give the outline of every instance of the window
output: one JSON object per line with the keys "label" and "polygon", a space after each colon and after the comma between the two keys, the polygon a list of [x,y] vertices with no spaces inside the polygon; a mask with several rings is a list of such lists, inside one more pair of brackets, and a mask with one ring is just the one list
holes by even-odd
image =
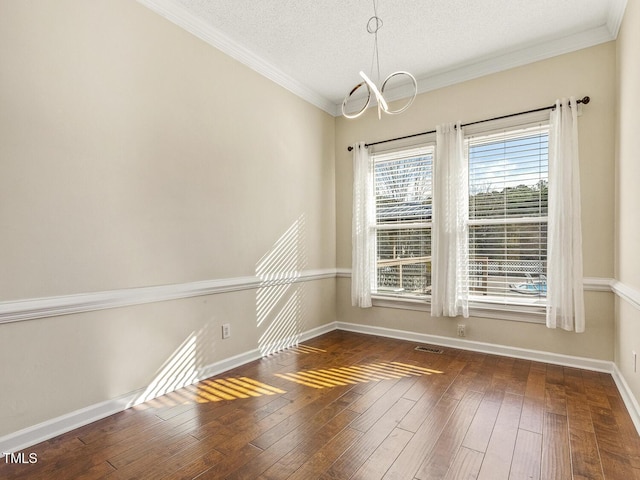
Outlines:
{"label": "window", "polygon": [[427,146],[421,148],[373,155],[375,187],[375,231],[376,269],[374,293],[406,297],[424,297],[429,293],[431,284],[431,217],[433,146]]}
{"label": "window", "polygon": [[480,136],[470,136],[466,138],[469,173],[469,280],[471,301],[523,305],[544,305],[546,293],[548,167],[548,125],[538,125],[528,128]]}
{"label": "window", "polygon": [[[469,270],[462,273],[468,275],[470,307],[540,312],[546,301],[548,179],[548,124],[544,122],[489,132],[476,130],[465,136],[465,155],[468,162],[468,215]],[[432,168],[436,159],[434,144],[417,148],[372,154],[374,168],[376,269],[373,290],[375,295],[408,299],[428,299],[431,293],[432,256],[431,243],[432,219]]]}

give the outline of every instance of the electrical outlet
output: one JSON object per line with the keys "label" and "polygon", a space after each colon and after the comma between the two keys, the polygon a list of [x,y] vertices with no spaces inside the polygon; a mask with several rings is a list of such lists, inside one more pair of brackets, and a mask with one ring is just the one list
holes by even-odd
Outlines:
{"label": "electrical outlet", "polygon": [[230,325],[231,324],[227,323],[222,325],[222,338],[225,339],[230,337],[231,336]]}
{"label": "electrical outlet", "polygon": [[465,337],[466,335],[466,326],[462,324],[458,324],[460,325],[457,325],[457,335],[460,337]]}

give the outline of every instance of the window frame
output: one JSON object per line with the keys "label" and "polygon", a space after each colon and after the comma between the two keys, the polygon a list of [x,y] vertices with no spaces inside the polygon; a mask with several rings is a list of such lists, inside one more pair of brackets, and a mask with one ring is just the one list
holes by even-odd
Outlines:
{"label": "window frame", "polygon": [[[470,294],[469,303],[469,317],[498,319],[543,324],[545,323],[546,303],[537,305],[505,304],[495,303],[477,300],[476,296]],[[473,124],[465,127],[465,151],[468,138],[472,136],[489,135],[493,132],[523,129],[533,124],[549,124],[549,111],[527,113],[523,115]],[[376,291],[376,286],[372,286],[372,304],[376,307],[390,308],[424,312],[430,312],[431,296],[420,297],[400,296],[384,294]],[[398,152],[415,148],[421,148],[428,145],[433,147],[433,163],[437,162],[435,155],[435,136],[432,135],[419,144],[401,146],[382,152],[372,152],[372,156],[390,152]],[[377,273],[377,266],[376,273],[373,277],[375,280]],[[553,180],[549,178],[549,183]]]}
{"label": "window frame", "polygon": [[[382,298],[395,299],[401,301],[418,302],[423,303],[430,300],[430,294],[421,295],[419,294],[393,294],[391,291],[379,290],[378,283],[378,271],[380,259],[378,261],[378,232],[382,230],[408,230],[417,228],[432,229],[432,219],[426,222],[422,221],[407,223],[398,223],[381,226],[377,220],[377,209],[376,212],[376,221],[372,228],[374,232],[373,236],[375,240],[373,247],[376,264],[372,277],[372,299],[378,299]],[[376,163],[390,162],[402,158],[414,158],[420,156],[431,156],[431,177],[429,181],[432,185],[433,179],[433,164],[435,157],[435,137],[434,139],[409,146],[401,147],[385,150],[380,150],[370,153],[374,171],[373,180],[374,204],[377,208],[376,196],[375,193],[377,188],[375,172]]]}
{"label": "window frame", "polygon": [[[490,143],[492,138],[498,139],[512,137],[513,140],[546,133],[548,140],[549,126],[548,119],[507,127],[501,127],[474,133],[465,133],[464,148],[467,161],[470,167],[470,146],[474,143],[479,143],[478,140],[486,140],[486,143]],[[486,305],[498,305],[508,310],[518,310],[522,308],[537,312],[546,312],[546,296],[527,297],[488,295],[484,296],[470,291],[469,296],[469,304],[475,304],[477,308]],[[472,218],[467,219],[469,240],[471,240],[471,227],[478,226],[509,226],[533,224],[543,224],[548,225],[548,215],[502,217]],[[548,141],[547,144],[547,161],[546,180],[548,185],[549,181],[548,158]],[[546,253],[548,239],[545,235],[544,249]],[[469,256],[471,256],[473,246],[469,243]],[[546,276],[546,267],[541,275]],[[468,195],[471,199],[471,190]]]}

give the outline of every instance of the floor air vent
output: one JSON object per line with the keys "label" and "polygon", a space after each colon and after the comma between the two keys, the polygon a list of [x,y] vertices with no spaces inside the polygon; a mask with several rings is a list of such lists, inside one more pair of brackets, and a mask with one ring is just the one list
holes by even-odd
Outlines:
{"label": "floor air vent", "polygon": [[425,352],[437,354],[443,354],[444,352],[443,350],[435,347],[423,346],[417,346],[416,345],[415,350]]}

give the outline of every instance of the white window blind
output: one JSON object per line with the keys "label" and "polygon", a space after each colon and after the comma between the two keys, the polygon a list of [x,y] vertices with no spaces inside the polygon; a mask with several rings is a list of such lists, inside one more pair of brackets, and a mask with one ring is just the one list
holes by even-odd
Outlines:
{"label": "white window blind", "polygon": [[548,124],[540,124],[526,128],[468,137],[466,143],[469,165],[469,279],[471,299],[477,301],[503,304],[544,305],[546,294],[548,169]]}
{"label": "white window blind", "polygon": [[375,293],[397,296],[423,297],[430,292],[431,280],[431,231],[433,146],[382,154],[374,154],[376,213],[376,278]]}

